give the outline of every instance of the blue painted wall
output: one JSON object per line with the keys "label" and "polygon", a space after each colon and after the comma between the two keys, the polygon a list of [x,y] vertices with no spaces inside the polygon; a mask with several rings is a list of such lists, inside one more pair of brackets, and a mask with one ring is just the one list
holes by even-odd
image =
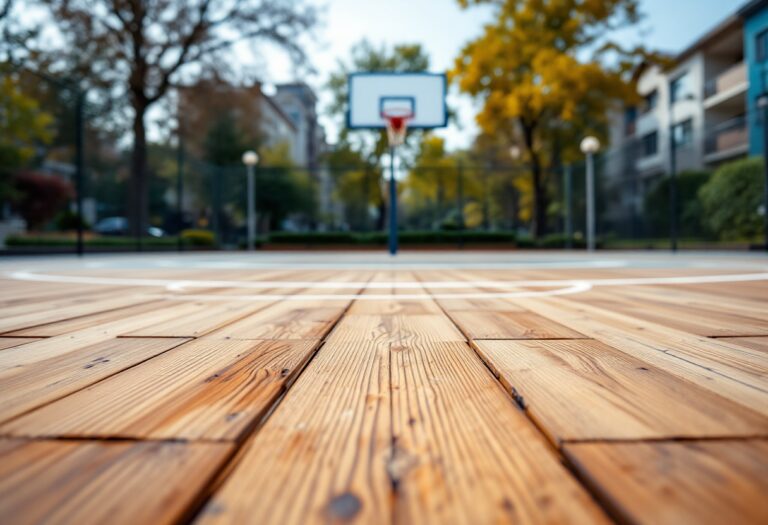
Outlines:
{"label": "blue painted wall", "polygon": [[764,7],[744,19],[744,57],[747,64],[747,72],[749,83],[748,96],[749,155],[763,155],[763,128],[761,111],[756,104],[757,97],[764,92],[768,92],[768,61],[761,62],[757,61],[756,44],[756,36],[768,28],[768,7]]}

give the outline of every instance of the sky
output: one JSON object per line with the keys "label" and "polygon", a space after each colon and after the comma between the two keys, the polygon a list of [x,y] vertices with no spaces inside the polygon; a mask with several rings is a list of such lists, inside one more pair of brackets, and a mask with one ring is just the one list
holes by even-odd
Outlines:
{"label": "sky", "polygon": [[[444,71],[451,67],[454,59],[466,43],[481,33],[483,25],[492,19],[492,9],[486,6],[462,10],[455,0],[325,0],[321,18],[322,22],[313,40],[307,43],[308,56],[317,73],[302,78],[316,90],[320,99],[321,122],[325,128],[331,143],[335,141],[338,131],[338,123],[324,114],[324,107],[328,102],[328,93],[322,88],[330,73],[336,69],[339,60],[347,60],[354,44],[366,38],[376,45],[386,44],[390,46],[401,43],[420,43],[430,54],[432,71]],[[615,35],[624,43],[644,43],[647,47],[664,51],[679,52],[738,8],[743,3],[726,0],[642,0],[641,5],[646,17],[639,26]],[[436,132],[445,139],[450,149],[468,147],[477,130],[474,120],[474,101],[454,91],[449,96],[448,103],[458,110],[458,123]],[[267,82],[277,83],[297,80],[297,74],[287,58],[275,49],[265,49],[262,55],[263,76]]]}

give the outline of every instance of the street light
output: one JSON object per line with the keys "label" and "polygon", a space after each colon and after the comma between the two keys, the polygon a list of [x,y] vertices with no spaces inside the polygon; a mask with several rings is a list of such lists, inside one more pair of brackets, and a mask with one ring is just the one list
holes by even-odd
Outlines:
{"label": "street light", "polygon": [[600,147],[600,142],[595,136],[587,136],[581,141],[580,146],[581,151],[586,155],[586,174],[587,220],[587,247],[588,251],[594,251],[595,247],[595,213],[594,190],[594,154],[598,152]]}
{"label": "street light", "polygon": [[242,157],[242,161],[245,165],[247,169],[247,249],[253,252],[255,245],[255,232],[256,228],[255,213],[255,182],[254,169],[259,159],[258,155],[255,151],[249,150],[244,153]]}
{"label": "street light", "polygon": [[519,147],[520,146],[514,145],[510,147],[509,152],[510,155],[513,160],[517,160],[519,159],[521,155],[521,151]]}

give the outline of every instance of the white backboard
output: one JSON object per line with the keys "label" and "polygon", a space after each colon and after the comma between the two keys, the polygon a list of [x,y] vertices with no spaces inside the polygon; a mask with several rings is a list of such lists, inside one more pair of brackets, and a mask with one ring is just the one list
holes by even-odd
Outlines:
{"label": "white backboard", "polygon": [[432,73],[362,72],[349,75],[348,82],[348,105],[347,126],[352,129],[379,129],[386,128],[386,120],[381,116],[382,109],[412,108],[413,116],[408,122],[408,129],[429,129],[447,126],[447,110],[445,100],[447,84],[445,75]]}

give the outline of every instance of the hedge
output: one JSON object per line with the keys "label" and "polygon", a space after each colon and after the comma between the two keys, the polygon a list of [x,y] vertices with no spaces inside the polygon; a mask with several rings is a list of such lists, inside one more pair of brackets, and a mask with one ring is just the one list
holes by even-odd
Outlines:
{"label": "hedge", "polygon": [[[348,232],[310,232],[294,233],[281,232],[270,234],[267,242],[274,244],[313,245],[383,245],[387,243],[388,235],[383,232],[356,233]],[[458,231],[407,231],[399,233],[398,238],[400,244],[411,244],[415,245],[428,244],[479,244],[514,243],[516,235],[512,232]]]}

